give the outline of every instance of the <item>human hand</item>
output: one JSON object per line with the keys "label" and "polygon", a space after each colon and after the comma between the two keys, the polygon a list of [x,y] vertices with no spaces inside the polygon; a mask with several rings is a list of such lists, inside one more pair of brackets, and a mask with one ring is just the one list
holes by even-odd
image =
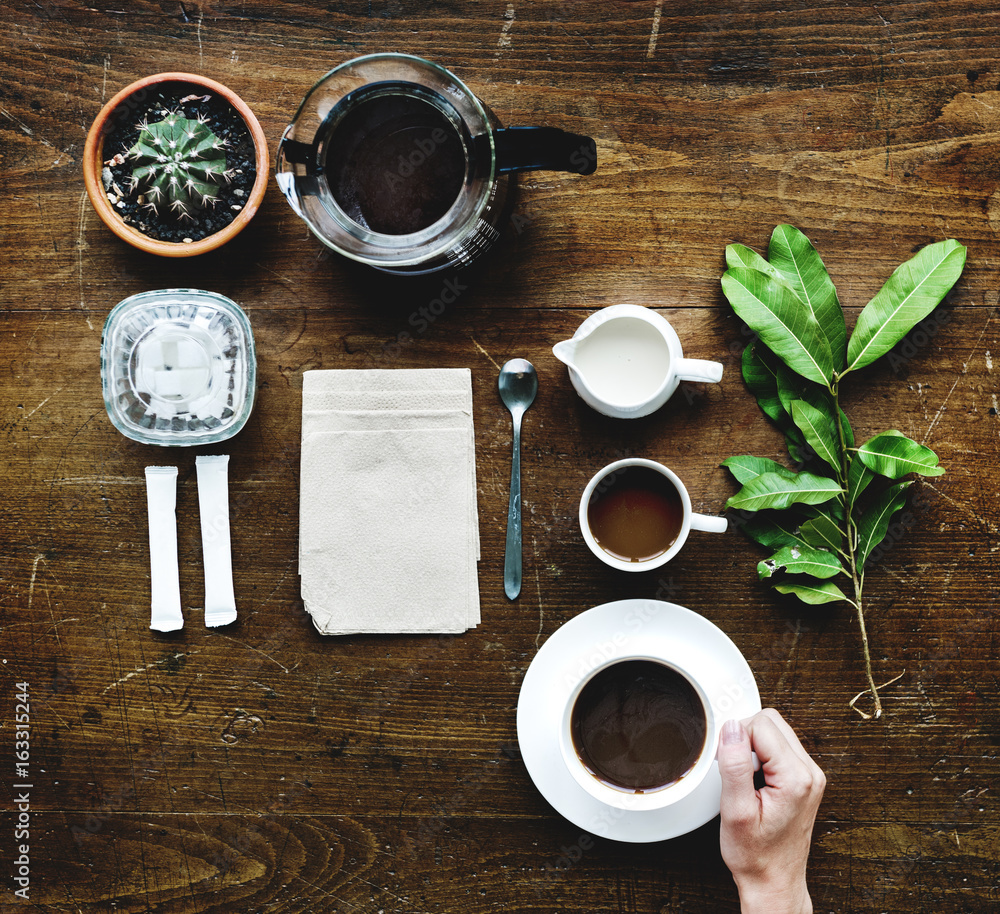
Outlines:
{"label": "human hand", "polygon": [[[813,910],[806,883],[806,868],[813,826],[826,783],[825,775],[803,748],[797,736],[776,710],[767,708],[743,723],[735,720],[724,723],[717,755],[722,782],[720,842],[722,855],[738,886],[743,914],[765,911],[769,914],[808,914]],[[752,750],[756,752],[761,764],[765,784],[760,790],[754,788]]]}

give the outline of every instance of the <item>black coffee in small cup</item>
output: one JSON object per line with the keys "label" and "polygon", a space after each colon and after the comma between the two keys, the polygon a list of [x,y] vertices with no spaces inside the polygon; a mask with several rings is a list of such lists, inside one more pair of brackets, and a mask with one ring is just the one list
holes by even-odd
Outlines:
{"label": "black coffee in small cup", "polygon": [[424,230],[446,214],[462,191],[466,172],[465,146],[455,123],[459,115],[447,116],[440,106],[422,98],[411,85],[381,85],[350,100],[349,110],[338,120],[328,139],[324,172],[334,199],[352,220],[371,231],[389,235],[405,235]]}
{"label": "black coffee in small cup", "polygon": [[615,663],[598,672],[583,688],[571,712],[572,741],[580,761],[593,776],[606,785],[622,791],[639,794],[660,790],[677,782],[692,770],[705,748],[707,725],[705,708],[698,693],[686,677],[671,667],[651,660],[635,659]]}
{"label": "black coffee in small cup", "polygon": [[683,504],[677,488],[669,478],[651,467],[637,465],[623,467],[603,478],[592,495],[588,504],[587,519],[590,530],[599,546],[613,557],[628,562],[648,561],[666,552],[676,540],[683,526]]}

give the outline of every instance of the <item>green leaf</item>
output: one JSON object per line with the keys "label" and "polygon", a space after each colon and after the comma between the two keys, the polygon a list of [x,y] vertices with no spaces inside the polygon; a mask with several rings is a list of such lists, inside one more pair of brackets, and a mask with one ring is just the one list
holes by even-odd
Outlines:
{"label": "green leaf", "polygon": [[966,248],[954,239],[925,246],[912,258],[899,266],[882,288],[862,310],[849,341],[846,372],[865,367],[892,349],[913,327],[936,307],[961,275],[966,259]]}
{"label": "green leaf", "polygon": [[825,389],[803,379],[790,370],[761,340],[757,339],[744,350],[742,362],[744,380],[755,395],[762,410],[783,431],[789,453],[796,463],[803,464],[809,460],[811,453],[802,434],[792,421],[790,408],[791,400],[802,397],[823,396]]}
{"label": "green leaf", "polygon": [[792,410],[792,402],[796,400],[803,400],[829,417],[832,426],[833,423],[834,399],[830,391],[826,388],[804,379],[783,365],[780,365],[776,372],[776,379],[779,397],[786,412],[791,416]]}
{"label": "green leaf", "polygon": [[904,481],[891,486],[877,496],[858,521],[858,544],[856,556],[857,567],[863,568],[873,548],[885,538],[892,516],[905,505],[907,488],[911,485],[911,481]]}
{"label": "green leaf", "polygon": [[896,430],[889,430],[873,437],[859,448],[858,457],[870,470],[895,480],[911,472],[930,477],[939,476],[946,471],[938,465],[938,457],[933,450],[912,440]]}
{"label": "green leaf", "polygon": [[804,574],[820,579],[828,579],[844,571],[837,554],[814,548],[794,545],[783,547],[768,559],[761,561],[758,565],[758,575],[761,580],[768,579],[783,569],[791,574]]}
{"label": "green leaf", "polygon": [[[778,368],[775,374],[779,397],[783,411],[787,412],[788,418],[783,426],[786,436],[786,443],[793,460],[799,464],[804,464],[817,455],[822,455],[824,450],[839,456],[840,445],[833,418],[835,401],[829,390],[804,379],[782,364]],[[831,431],[827,448],[818,448],[815,442],[808,440],[800,420],[790,421],[794,419],[793,410],[793,403],[802,400],[828,418]],[[839,465],[831,464],[835,471],[839,471]]]}
{"label": "green leaf", "polygon": [[838,407],[844,442],[845,446],[849,449],[853,449],[855,445],[855,439],[852,427],[845,412]]}
{"label": "green leaf", "polygon": [[806,442],[818,456],[836,472],[841,472],[839,438],[832,422],[832,417],[803,400],[796,400],[791,403],[793,420],[804,436]]}
{"label": "green leaf", "polygon": [[810,546],[807,542],[795,532],[795,524],[783,519],[777,519],[773,516],[763,515],[757,515],[742,523],[741,528],[747,536],[759,544],[771,550],[779,549],[784,546],[798,545],[804,547]]}
{"label": "green leaf", "polygon": [[782,280],[781,273],[762,256],[747,246],[737,243],[726,246],[726,262],[727,268],[746,268],[760,271]]}
{"label": "green leaf", "polygon": [[827,581],[820,583],[783,583],[775,585],[775,590],[784,594],[792,594],[796,596],[802,601],[811,605],[816,605],[840,601],[851,602],[837,586],[831,582]]}
{"label": "green leaf", "polygon": [[742,373],[747,386],[756,398],[763,412],[780,425],[788,422],[778,395],[776,376],[776,365],[777,359],[760,340],[754,340],[745,348],[742,358]]}
{"label": "green leaf", "polygon": [[785,283],[758,270],[736,267],[726,271],[722,278],[723,290],[735,312],[753,330],[759,334],[764,343],[792,369],[810,380],[828,387],[833,375],[833,361],[829,343],[812,312]]}
{"label": "green leaf", "polygon": [[740,491],[726,502],[726,507],[755,511],[766,509],[784,509],[795,503],[810,504],[821,504],[840,494],[844,491],[835,480],[803,471],[791,479],[780,473],[764,473],[744,484]]}
{"label": "green leaf", "polygon": [[877,474],[870,470],[856,454],[851,461],[848,472],[848,504],[852,511],[857,500],[863,493]]}
{"label": "green leaf", "polygon": [[790,225],[780,225],[775,228],[770,241],[767,258],[773,268],[777,268],[799,298],[810,307],[829,344],[835,368],[840,369],[844,366],[847,337],[843,311],[834,285],[819,254],[806,236],[802,232]]}
{"label": "green leaf", "polygon": [[806,381],[800,376],[783,364],[779,364],[775,375],[778,391],[778,395],[784,410],[791,419],[792,412],[792,402],[805,397],[807,387],[816,389],[814,385]]}
{"label": "green leaf", "polygon": [[821,399],[825,402],[832,403],[832,395],[828,388],[805,379],[783,364],[778,362],[775,374],[780,396],[786,408],[790,411],[790,401],[797,399],[803,399],[815,405],[817,400]]}
{"label": "green leaf", "polygon": [[796,472],[783,466],[775,461],[767,458],[744,455],[726,458],[721,465],[729,469],[733,476],[739,483],[744,484],[764,473],[770,472],[787,475],[791,480],[797,476]]}
{"label": "green leaf", "polygon": [[788,452],[793,461],[798,465],[802,466],[806,465],[813,455],[811,448],[807,446],[801,432],[793,426],[785,433],[785,441]]}
{"label": "green leaf", "polygon": [[799,529],[799,535],[808,543],[817,548],[822,548],[840,552],[844,545],[844,533],[839,524],[827,513],[818,512],[816,516],[803,523]]}
{"label": "green leaf", "polygon": [[807,506],[801,509],[804,516],[808,519],[814,518],[823,515],[829,516],[835,523],[841,526],[846,516],[846,512],[844,503],[842,499],[835,499],[821,505],[815,506]]}

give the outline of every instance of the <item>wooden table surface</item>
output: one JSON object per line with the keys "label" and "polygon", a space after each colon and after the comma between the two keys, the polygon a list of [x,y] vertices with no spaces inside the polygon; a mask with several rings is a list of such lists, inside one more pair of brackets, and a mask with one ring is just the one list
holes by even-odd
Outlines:
{"label": "wooden table surface", "polygon": [[[785,714],[830,778],[814,836],[809,877],[817,911],[977,912],[1000,909],[997,525],[1000,175],[1000,11],[988,0],[867,4],[804,0],[429,3],[147,2],[113,4],[45,0],[4,4],[0,85],[0,548],[0,771],[4,794],[1,908],[75,912],[653,912],[738,910],[735,888],[718,852],[718,819],[680,840],[640,846],[593,838],[557,814],[533,786],[518,750],[515,716],[520,682],[541,644],[585,609],[621,597],[663,598],[691,607],[727,632],[751,663],[764,701]],[[388,282],[327,252],[289,208],[272,180],[258,218],[224,250],[189,261],[158,260],[121,243],[99,222],[84,193],[81,164],[85,133],[103,103],[131,80],[174,68],[203,73],[236,89],[258,114],[274,150],[300,99],[323,72],[353,56],[388,49],[415,53],[450,67],[508,124],[552,124],[595,137],[600,157],[596,175],[526,174],[500,243],[443,313],[416,333],[410,318],[440,293],[444,280]],[[687,481],[697,510],[717,514],[736,487],[719,463],[736,452],[788,457],[739,375],[746,335],[719,290],[726,244],[738,241],[762,251],[775,224],[793,222],[819,247],[852,320],[897,265],[924,244],[953,236],[969,247],[966,271],[938,314],[938,331],[850,380],[844,402],[860,437],[893,427],[938,450],[946,475],[916,482],[915,522],[867,577],[875,679],[887,682],[884,717],[866,722],[846,704],[866,684],[856,621],[847,607],[806,608],[756,582],[760,550],[735,529],[723,536],[693,535],[683,554],[659,572],[623,575],[593,559],[575,522],[580,491],[597,468],[624,454],[663,459]],[[442,367],[472,369],[480,504],[482,625],[461,637],[320,637],[303,611],[296,568],[301,377],[309,368]],[[217,291],[248,311],[258,348],[258,401],[246,429],[222,448],[166,451],[127,440],[110,425],[101,397],[99,351],[103,321],[116,302],[139,291],[183,285]],[[581,402],[550,348],[597,308],[624,301],[664,309],[691,356],[725,363],[721,385],[690,385],[647,420],[606,420]],[[203,588],[194,454],[228,451],[238,622],[209,631],[197,619]],[[179,465],[180,573],[188,625],[170,636],[151,632],[143,467],[164,461]],[[525,589],[512,604],[501,590],[511,425],[496,392],[499,365],[520,355],[537,365],[541,391],[524,424]],[[16,788],[13,721],[20,682],[31,694],[30,791]],[[30,808],[30,901],[15,897],[17,802]]]}

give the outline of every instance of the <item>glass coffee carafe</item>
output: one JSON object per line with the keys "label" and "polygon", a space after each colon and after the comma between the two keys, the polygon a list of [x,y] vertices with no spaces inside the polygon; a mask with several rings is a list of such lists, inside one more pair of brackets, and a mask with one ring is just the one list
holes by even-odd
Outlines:
{"label": "glass coffee carafe", "polygon": [[310,90],[283,136],[277,155],[276,180],[291,206],[320,240],[338,253],[386,272],[417,275],[471,263],[498,239],[512,172],[545,169],[588,175],[596,171],[596,145],[591,138],[548,127],[501,128],[495,116],[459,79],[445,69],[413,55],[379,54],[353,59],[329,72]]}

